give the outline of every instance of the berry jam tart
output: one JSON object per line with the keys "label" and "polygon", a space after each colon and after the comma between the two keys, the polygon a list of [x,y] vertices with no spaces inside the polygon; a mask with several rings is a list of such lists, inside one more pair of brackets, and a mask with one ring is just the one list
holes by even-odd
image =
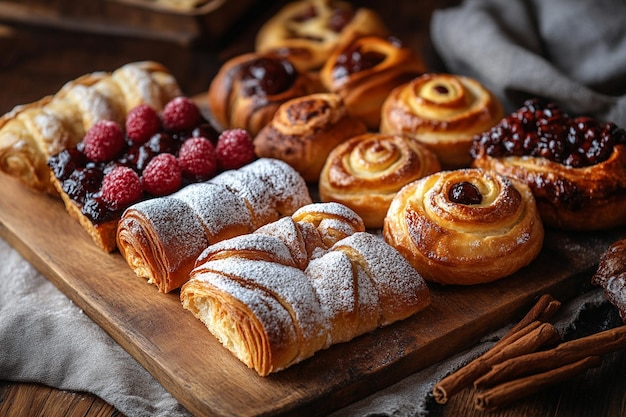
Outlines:
{"label": "berry jam tart", "polygon": [[[185,97],[177,97],[169,102],[160,114],[147,105],[138,106],[129,112],[124,127],[107,120],[98,121],[89,129],[84,138],[75,148],[67,149],[51,157],[48,162],[53,175],[53,181],[71,215],[77,218],[98,245],[108,252],[115,249],[115,230],[120,216],[127,207],[139,201],[154,197],[168,195],[191,183],[209,180],[224,168],[240,167],[255,159],[252,149],[252,140],[246,132],[218,132],[203,116],[193,101]],[[218,149],[224,146],[222,136],[239,138],[235,147],[238,152],[234,155],[220,156]],[[221,163],[222,158],[232,158]]]}

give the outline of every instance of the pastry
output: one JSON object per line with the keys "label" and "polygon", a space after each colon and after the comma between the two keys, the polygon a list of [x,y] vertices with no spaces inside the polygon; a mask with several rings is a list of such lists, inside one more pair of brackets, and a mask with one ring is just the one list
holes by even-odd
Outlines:
{"label": "pastry", "polygon": [[471,150],[475,166],[496,171],[504,175],[515,177],[529,185],[535,197],[543,222],[547,226],[565,230],[603,230],[626,224],[626,131],[612,123],[603,123],[587,117],[570,117],[554,103],[545,103],[538,100],[529,100],[517,110],[502,120],[490,130],[476,137]]}
{"label": "pastry", "polygon": [[[430,294],[425,282],[400,254],[379,237],[365,232],[354,223],[355,214],[348,214],[346,224],[342,219],[350,210],[336,203],[317,203],[302,208],[291,218],[284,218],[253,233],[221,242],[209,248],[199,259],[180,295],[183,306],[203,322],[214,336],[241,361],[262,376],[282,370],[312,356],[318,351],[410,316],[427,307],[430,302]],[[312,241],[320,246],[310,255],[304,251]],[[310,214],[321,207],[321,214]],[[325,219],[330,220],[332,234]],[[309,213],[300,217],[302,211]]]}
{"label": "pastry", "polygon": [[227,171],[206,182],[192,184],[171,195],[142,201],[129,207],[121,217],[117,231],[117,244],[121,254],[135,273],[157,287],[159,292],[167,293],[180,287],[187,279],[196,259],[209,245],[239,235],[250,233],[265,224],[275,221],[280,217],[292,214],[299,208],[312,202],[305,181],[287,164],[279,160],[263,158],[235,171]]}
{"label": "pastry", "polygon": [[425,72],[425,67],[421,57],[395,39],[375,36],[365,36],[357,39],[336,49],[330,56],[320,72],[320,81],[326,90],[337,93],[343,98],[350,113],[362,119],[370,130],[378,130],[380,122],[381,108],[386,97],[392,89],[409,81]]}
{"label": "pastry", "polygon": [[607,250],[601,256],[597,270],[592,278],[592,283],[603,288],[606,299],[616,307],[623,322],[626,323],[626,239],[622,239],[611,244]]}
{"label": "pastry", "polygon": [[318,71],[323,65],[333,51],[340,45],[364,35],[373,35],[386,36],[388,32],[387,28],[377,14],[372,10],[360,7],[356,8],[350,2],[329,0],[301,0],[288,3],[263,25],[257,34],[255,47],[257,52],[275,51],[289,58],[300,71]]}
{"label": "pastry", "polygon": [[360,215],[368,228],[382,228],[384,219],[392,199],[401,188],[411,182],[440,170],[439,161],[433,152],[409,136],[401,134],[364,133],[365,134],[354,137],[334,148],[328,157],[319,180],[319,193],[322,201],[336,201],[348,206]]}
{"label": "pastry", "polygon": [[437,155],[445,169],[465,168],[471,166],[472,158],[469,151],[474,136],[488,130],[503,118],[503,109],[498,99],[480,83],[471,78],[449,74],[425,74],[394,89],[384,101],[381,112],[380,131],[384,133],[405,133],[410,134],[433,150]]}
{"label": "pastry", "polygon": [[223,129],[241,128],[247,130],[253,137],[270,121],[280,105],[290,99],[320,91],[318,83],[305,74],[297,70],[289,59],[270,53],[247,53],[231,58],[223,64],[209,86],[208,93],[208,105],[215,122]]}
{"label": "pastry", "polygon": [[313,183],[318,181],[320,173],[328,155],[334,147],[352,137],[365,133],[367,129],[363,122],[348,113],[341,97],[332,93],[319,93],[292,99],[281,105],[270,123],[264,127],[254,139],[255,154],[260,157],[271,157],[284,160],[297,170],[307,182]]}
{"label": "pastry", "polygon": [[510,179],[497,173],[476,169],[461,169],[450,171],[441,171],[407,185],[394,198],[385,219],[383,232],[385,240],[405,256],[426,280],[443,284],[467,285],[490,282],[510,275],[530,263],[539,253],[543,245],[544,231],[530,188],[518,179]]}
{"label": "pastry", "polygon": [[67,83],[54,95],[45,97],[33,103],[17,106],[0,118],[0,171],[14,177],[32,189],[56,195],[56,190],[50,180],[50,172],[47,163],[49,157],[75,145],[83,138],[86,132],[96,121],[106,119],[123,124],[127,112],[140,104],[148,104],[160,111],[171,98],[181,95],[179,86],[173,76],[161,64],[145,61],[126,64],[112,72],[97,72],[85,75]]}

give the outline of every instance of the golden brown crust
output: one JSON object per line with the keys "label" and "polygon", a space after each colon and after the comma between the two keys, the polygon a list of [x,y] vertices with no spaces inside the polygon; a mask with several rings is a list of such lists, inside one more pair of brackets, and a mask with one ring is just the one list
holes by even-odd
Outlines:
{"label": "golden brown crust", "polygon": [[98,120],[107,119],[123,124],[127,112],[133,107],[142,103],[151,104],[158,112],[171,99],[181,94],[177,82],[164,66],[155,62],[146,61],[126,64],[112,73],[96,72],[82,76],[65,84],[56,94],[26,105],[19,105],[0,118],[0,170],[5,173],[18,179],[27,186],[38,191],[56,194],[56,189],[50,180],[50,171],[47,166],[48,158],[62,150],[75,146],[83,137],[86,131]]}
{"label": "golden brown crust", "polygon": [[[371,130],[378,130],[380,122],[381,108],[384,101],[391,90],[409,81],[425,72],[425,66],[420,55],[392,40],[376,36],[364,36],[338,48],[331,55],[320,72],[320,80],[323,86],[329,91],[337,93],[343,98],[350,113],[362,119]],[[351,56],[359,57],[355,63],[351,62]]]}
{"label": "golden brown crust", "polygon": [[339,45],[347,43],[360,36],[367,35],[387,36],[388,30],[375,12],[366,8],[355,8],[350,2],[327,0],[302,0],[289,3],[263,25],[257,34],[255,47],[257,52],[265,52],[274,51],[289,58],[300,71],[318,71],[323,65],[330,55]]}
{"label": "golden brown crust", "polygon": [[323,166],[329,154],[334,147],[348,139],[366,132],[367,128],[361,121],[349,114],[340,96],[332,93],[319,93],[293,99],[281,105],[270,123],[264,127],[254,139],[255,154],[260,157],[273,157],[287,162],[299,172],[307,182],[317,182]]}
{"label": "golden brown crust", "polygon": [[397,133],[401,132],[414,135],[416,139],[428,146],[436,152],[444,168],[451,169],[469,167],[472,161],[469,151],[475,134],[484,132],[500,121],[503,115],[503,109],[497,98],[476,80],[462,76],[447,74],[425,74],[393,90],[382,105],[380,131],[387,133]]}
{"label": "golden brown crust", "polygon": [[208,92],[208,105],[215,122],[223,129],[239,128],[246,129],[253,137],[270,121],[280,105],[291,99],[319,91],[318,83],[307,75],[298,71],[288,59],[271,53],[246,53],[232,58],[223,64],[211,83]]}
{"label": "golden brown crust", "polygon": [[608,159],[597,164],[578,168],[571,167],[542,157],[520,156],[492,157],[480,149],[474,161],[474,166],[495,171],[503,175],[514,177],[527,184],[534,194],[542,220],[546,226],[567,230],[601,230],[626,225],[626,145],[617,145]]}
{"label": "golden brown crust", "polygon": [[374,133],[367,133],[351,139],[338,146],[330,153],[320,177],[319,188],[321,201],[336,201],[348,206],[360,215],[368,228],[382,228],[384,219],[392,199],[401,188],[411,182],[440,170],[440,164],[435,154],[427,148],[407,135],[390,135]]}
{"label": "golden brown crust", "polygon": [[[543,244],[544,230],[530,189],[522,182],[498,174],[477,169],[461,169],[453,171],[442,171],[412,183],[403,188],[393,200],[385,220],[384,229],[385,240],[401,252],[427,280],[444,284],[458,284],[465,285],[489,282],[510,275],[532,261],[538,254]],[[471,204],[452,196],[453,190],[462,183],[470,183],[479,191],[482,201]]]}

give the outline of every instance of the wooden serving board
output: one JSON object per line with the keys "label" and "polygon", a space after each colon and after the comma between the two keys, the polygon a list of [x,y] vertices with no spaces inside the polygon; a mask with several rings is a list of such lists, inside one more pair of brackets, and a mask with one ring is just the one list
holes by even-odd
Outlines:
{"label": "wooden serving board", "polygon": [[174,396],[196,416],[229,416],[322,415],[355,401],[470,346],[488,332],[518,318],[539,294],[550,293],[564,301],[586,287],[599,256],[610,243],[626,234],[623,230],[599,234],[567,234],[548,231],[542,252],[532,264],[512,276],[490,284],[467,287],[442,287],[431,285],[432,305],[411,318],[317,353],[314,357],[279,373],[263,378],[244,366],[219,344],[202,323],[181,307],[177,294],[160,295],[155,288],[133,274],[119,253],[103,254],[78,224],[67,215],[61,201],[26,190],[11,178],[0,175],[0,234],[131,354]]}

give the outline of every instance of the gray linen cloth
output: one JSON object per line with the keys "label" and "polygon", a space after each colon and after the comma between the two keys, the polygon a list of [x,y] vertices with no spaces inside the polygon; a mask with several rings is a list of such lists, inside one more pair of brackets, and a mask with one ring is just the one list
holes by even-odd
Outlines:
{"label": "gray linen cloth", "polygon": [[556,102],[572,114],[585,114],[626,127],[626,2],[618,0],[467,0],[459,6],[435,11],[431,23],[431,37],[433,45],[448,72],[470,76],[480,81],[503,101],[508,111],[514,110],[528,97],[541,97]]}

